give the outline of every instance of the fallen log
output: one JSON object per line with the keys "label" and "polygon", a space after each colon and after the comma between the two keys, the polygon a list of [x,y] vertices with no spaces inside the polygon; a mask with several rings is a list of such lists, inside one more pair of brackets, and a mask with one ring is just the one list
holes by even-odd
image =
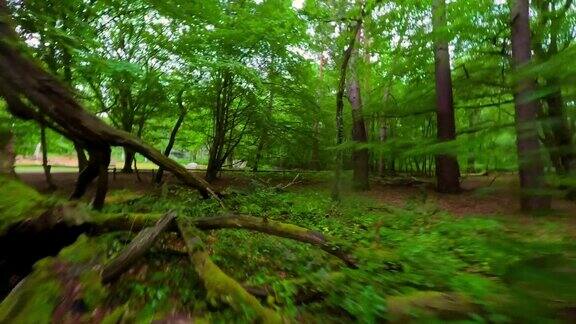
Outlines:
{"label": "fallen log", "polygon": [[102,272],[102,283],[108,283],[114,280],[133,265],[135,261],[136,261],[147,252],[162,232],[163,232],[173,223],[176,218],[176,214],[172,212],[169,212],[155,224],[155,226],[145,228],[139,232],[137,236],[127,245],[117,257],[109,262],[104,268]]}
{"label": "fallen log", "polygon": [[217,265],[212,262],[204,248],[203,243],[194,227],[193,223],[182,220],[177,220],[178,229],[187,247],[190,260],[207,291],[207,299],[212,300],[217,299],[227,304],[237,311],[243,310],[247,308],[254,312],[256,322],[269,323],[281,323],[285,321],[280,315],[271,309],[262,306],[258,299],[245,290],[242,285],[224,273]]}

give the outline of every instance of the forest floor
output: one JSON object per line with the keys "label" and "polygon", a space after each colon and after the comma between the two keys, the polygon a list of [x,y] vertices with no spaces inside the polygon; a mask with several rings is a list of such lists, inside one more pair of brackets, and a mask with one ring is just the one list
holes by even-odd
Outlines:
{"label": "forest floor", "polygon": [[[226,173],[214,186],[227,193],[226,204],[235,213],[280,221],[319,231],[352,247],[360,263],[358,269],[349,269],[336,259],[314,247],[264,234],[231,229],[208,232],[206,240],[211,257],[218,266],[245,286],[270,288],[271,294],[262,303],[299,322],[316,323],[381,322],[382,318],[402,324],[411,317],[468,320],[479,323],[542,322],[575,322],[576,315],[576,204],[554,198],[554,212],[548,215],[531,216],[519,214],[517,184],[513,174],[500,174],[466,177],[463,182],[464,193],[456,195],[440,195],[435,193],[430,179],[399,178],[373,179],[371,191],[361,193],[343,191],[342,202],[337,205],[330,200],[330,173],[286,173]],[[192,319],[200,316],[212,322],[248,322],[251,316],[208,305],[196,279],[190,275],[190,266],[182,255],[167,253],[164,242],[137,264],[116,283],[106,288],[109,293],[96,307],[103,312],[118,315],[129,322],[142,322],[169,317]],[[174,209],[180,216],[193,218],[217,215],[223,211],[214,201],[203,201],[191,190],[177,186],[174,179],[168,178],[166,186],[152,186],[150,173],[142,173],[140,182],[135,174],[110,175],[110,191],[104,213],[161,214]],[[115,256],[130,238],[126,233],[87,239],[95,246],[105,246],[108,256]],[[75,180],[74,173],[55,173],[53,177],[58,188],[56,195],[64,197],[71,191]],[[42,192],[47,192],[43,174],[19,174],[21,179]],[[302,293],[302,285],[312,287],[313,295]],[[82,251],[83,240],[68,249]],[[460,303],[457,296],[463,296],[472,303]]]}
{"label": "forest floor", "polygon": [[[375,199],[385,204],[402,207],[415,202],[433,204],[440,210],[448,212],[456,216],[491,216],[506,215],[530,219],[520,214],[519,197],[519,188],[517,176],[511,173],[496,173],[488,175],[473,175],[464,177],[461,184],[463,192],[459,194],[439,194],[434,190],[433,179],[428,178],[394,177],[391,182],[385,179],[373,178],[370,190],[362,194]],[[110,172],[109,177],[110,190],[123,189],[142,193],[155,189],[150,171],[140,172],[140,180],[135,173],[127,174],[119,172],[114,176]],[[330,188],[330,172],[301,173],[295,184],[291,185],[290,190],[295,190],[305,188]],[[250,185],[253,174],[238,172],[226,173],[214,183],[215,188],[221,190],[245,188]],[[77,175],[77,172],[52,172],[58,194],[65,195],[72,192]],[[576,202],[568,201],[559,197],[553,197],[553,216],[576,216]],[[48,188],[43,174],[36,172],[19,174],[20,178],[25,182],[41,192],[46,193]],[[276,172],[270,173],[271,177],[267,177],[267,172],[257,173],[257,178],[264,178],[270,185],[287,184],[299,173],[295,172],[280,173]],[[174,184],[179,182],[169,175],[165,177],[167,183]],[[566,219],[572,221],[576,227],[576,217],[570,217]],[[199,176],[203,176],[203,172],[196,172]]]}

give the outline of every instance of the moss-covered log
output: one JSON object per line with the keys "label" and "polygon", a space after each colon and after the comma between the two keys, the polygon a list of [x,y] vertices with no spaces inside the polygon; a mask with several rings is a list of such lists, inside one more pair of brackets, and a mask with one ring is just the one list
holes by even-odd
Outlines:
{"label": "moss-covered log", "polygon": [[147,252],[162,232],[164,232],[174,221],[176,217],[176,213],[170,212],[162,218],[152,227],[148,227],[141,230],[138,234],[121,252],[117,257],[109,262],[104,268],[102,274],[102,280],[105,284],[115,279],[134,264],[134,262]]}
{"label": "moss-covered log", "polygon": [[183,220],[178,220],[177,222],[180,233],[186,244],[192,264],[206,288],[208,300],[219,300],[227,304],[237,311],[243,310],[244,311],[249,310],[248,313],[252,312],[255,320],[264,323],[281,323],[285,321],[279,314],[272,310],[261,305],[257,298],[252,295],[245,290],[242,285],[227,275],[215,264],[211,261],[198,232],[195,228],[192,222],[188,222]]}
{"label": "moss-covered log", "polygon": [[240,215],[229,215],[231,216],[211,217],[192,220],[195,226],[200,229],[220,229],[224,228],[252,230],[276,236],[287,238],[317,246],[323,250],[339,258],[343,261],[350,267],[357,268],[357,263],[355,259],[346,248],[341,245],[335,243],[320,232],[307,229],[292,224],[288,224],[264,218]]}

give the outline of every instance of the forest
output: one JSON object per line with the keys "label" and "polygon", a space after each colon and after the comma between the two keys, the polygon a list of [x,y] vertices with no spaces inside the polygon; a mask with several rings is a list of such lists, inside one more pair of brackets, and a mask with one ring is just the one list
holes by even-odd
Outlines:
{"label": "forest", "polygon": [[0,0],[0,323],[576,323],[576,2],[565,0]]}

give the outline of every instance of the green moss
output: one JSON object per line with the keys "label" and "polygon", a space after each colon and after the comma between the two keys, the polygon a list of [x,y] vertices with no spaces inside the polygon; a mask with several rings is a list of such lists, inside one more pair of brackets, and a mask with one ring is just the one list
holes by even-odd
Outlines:
{"label": "green moss", "polygon": [[101,324],[113,324],[120,323],[124,316],[127,311],[127,309],[126,305],[122,305],[122,306],[116,308],[102,319]]}
{"label": "green moss", "polygon": [[193,257],[194,264],[196,265],[196,269],[202,278],[207,291],[207,300],[212,301],[221,300],[230,305],[237,311],[241,311],[249,317],[253,317],[261,319],[264,323],[282,323],[282,319],[280,315],[270,309],[263,307],[257,299],[251,295],[237,282],[221,271],[209,258],[206,252],[196,252]]}
{"label": "green moss", "polygon": [[38,263],[35,267],[34,273],[25,279],[5,299],[0,305],[0,323],[47,323],[51,321],[52,313],[58,302],[61,292],[60,284],[50,270],[53,264],[53,259],[49,259]]}
{"label": "green moss", "polygon": [[473,304],[464,296],[457,294],[451,294],[433,291],[418,291],[407,295],[395,296],[387,298],[388,317],[391,322],[405,322],[414,317],[426,318],[430,317],[448,319],[464,319],[474,314],[476,310]]}
{"label": "green moss", "polygon": [[89,239],[86,235],[81,235],[74,244],[64,248],[60,251],[59,256],[60,259],[73,263],[85,263],[91,261],[95,256],[95,252],[99,250],[98,248],[99,244],[93,239]]}
{"label": "green moss", "polygon": [[35,190],[19,181],[2,176],[0,176],[0,234],[12,224],[24,219],[40,215],[45,209],[41,207],[47,200]]}
{"label": "green moss", "polygon": [[54,271],[56,264],[63,264],[72,267],[78,267],[79,271],[76,278],[70,280],[78,280],[83,300],[90,310],[95,309],[106,296],[106,291],[100,282],[100,276],[98,272],[92,270],[88,264],[97,262],[96,257],[102,253],[102,238],[90,239],[82,234],[74,244],[62,250],[58,256],[40,260],[34,266],[33,272],[25,279],[12,292],[0,305],[0,323],[46,323],[51,322],[53,312],[62,298],[63,291],[62,287],[68,283],[62,282],[58,273]]}
{"label": "green moss", "polygon": [[106,204],[124,204],[142,198],[144,195],[141,193],[128,190],[116,190],[108,193],[105,200]]}

